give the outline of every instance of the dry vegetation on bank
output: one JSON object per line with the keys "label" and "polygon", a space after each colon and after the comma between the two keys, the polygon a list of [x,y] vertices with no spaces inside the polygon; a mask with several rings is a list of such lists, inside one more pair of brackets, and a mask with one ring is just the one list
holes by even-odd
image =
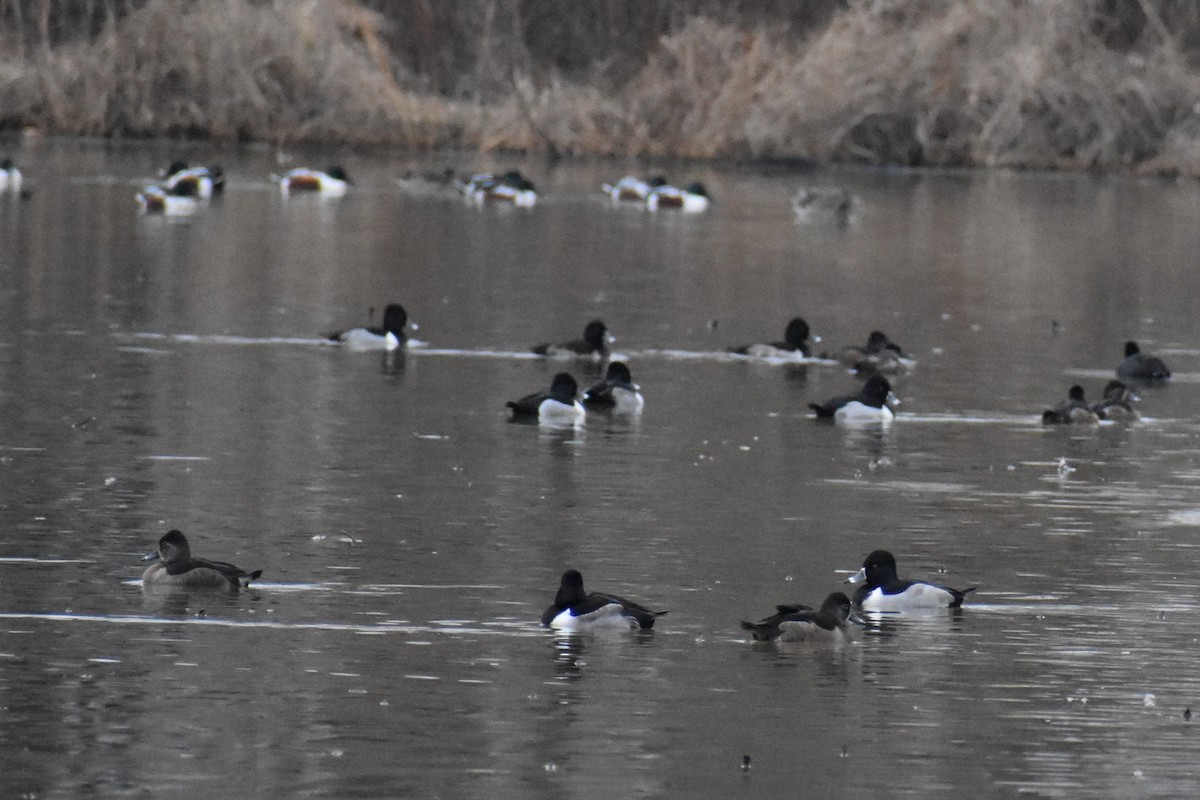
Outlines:
{"label": "dry vegetation on bank", "polygon": [[1200,174],[1200,7],[1182,0],[775,0],[456,0],[0,0],[0,127],[32,126],[59,133],[144,136],[177,135],[272,141],[330,140],[401,145],[698,158],[784,158],[920,165],[997,165],[1083,169],[1129,169]]}

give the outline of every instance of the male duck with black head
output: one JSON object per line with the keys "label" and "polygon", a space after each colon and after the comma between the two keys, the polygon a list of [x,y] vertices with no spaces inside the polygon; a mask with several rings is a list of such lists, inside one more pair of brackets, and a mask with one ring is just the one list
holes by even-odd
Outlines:
{"label": "male duck with black head", "polygon": [[[397,303],[390,303],[385,308],[381,327],[370,324],[366,327],[351,328],[324,334],[325,338],[345,345],[352,350],[385,350],[390,351],[404,347],[407,342],[408,315],[404,307]],[[369,316],[373,316],[373,307]]]}
{"label": "male duck with black head", "polygon": [[186,537],[176,528],[160,538],[156,552],[147,555],[144,559],[156,561],[143,572],[143,587],[185,590],[224,590],[236,592],[261,576],[261,569],[248,572],[230,563],[193,558]]}
{"label": "male duck with black head", "polygon": [[557,343],[543,343],[531,348],[534,354],[558,358],[589,358],[596,361],[603,361],[610,356],[608,345],[616,341],[608,330],[604,322],[598,319],[590,322],[586,325],[581,339]]}
{"label": "male duck with black head", "polygon": [[890,382],[879,373],[870,375],[859,394],[832,398],[824,403],[809,403],[809,407],[814,411],[818,419],[831,419],[837,422],[850,425],[876,423],[889,423],[895,416],[889,405],[889,400],[894,400]]}
{"label": "male duck with black head", "polygon": [[961,591],[924,581],[903,580],[898,577],[895,558],[889,551],[875,550],[867,556],[861,569],[846,581],[853,584],[862,583],[853,596],[854,605],[864,611],[877,612],[895,612],[942,608],[959,608],[967,594],[976,590],[972,587]]}
{"label": "male duck with black head", "polygon": [[644,399],[637,384],[633,383],[630,369],[624,361],[614,361],[609,364],[605,379],[589,387],[583,394],[582,402],[586,410],[610,411],[619,413],[636,414],[640,413],[644,406]]}
{"label": "male duck with black head", "polygon": [[584,407],[577,398],[578,392],[578,383],[569,373],[559,372],[553,378],[549,391],[532,393],[514,401],[508,401],[505,406],[511,410],[511,420],[515,422],[537,423],[550,425],[575,426],[582,424],[586,413]]}
{"label": "male duck with black head", "polygon": [[808,323],[802,317],[796,317],[789,321],[786,327],[783,340],[769,343],[756,343],[730,348],[729,352],[739,355],[744,355],[762,358],[788,358],[807,357],[811,354],[809,345],[810,329]]}
{"label": "male duck with black head", "polygon": [[541,625],[561,631],[575,631],[605,627],[647,630],[652,628],[657,618],[667,613],[666,611],[653,611],[639,604],[616,595],[600,592],[587,593],[584,589],[583,578],[579,571],[571,569],[564,573],[554,601],[541,615]]}

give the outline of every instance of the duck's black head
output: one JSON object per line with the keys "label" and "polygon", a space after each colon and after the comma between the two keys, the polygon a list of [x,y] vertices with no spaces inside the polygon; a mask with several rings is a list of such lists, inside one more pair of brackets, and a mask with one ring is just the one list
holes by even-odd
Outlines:
{"label": "duck's black head", "polygon": [[863,388],[862,396],[866,399],[878,404],[878,407],[882,408],[892,391],[891,383],[882,374],[875,372],[870,375]]}
{"label": "duck's black head", "polygon": [[569,373],[561,372],[554,376],[550,389],[549,396],[553,399],[566,404],[570,404],[574,402],[578,391],[578,386],[576,381]]}
{"label": "duck's black head", "polygon": [[1068,396],[1071,401],[1084,402],[1085,393],[1083,387],[1079,385],[1072,385],[1069,390]]}
{"label": "duck's black head", "polygon": [[609,364],[606,375],[606,381],[613,383],[632,383],[631,371],[627,365],[621,361],[615,361]]}
{"label": "duck's black head", "polygon": [[704,185],[698,181],[689,185],[685,190],[690,194],[696,195],[708,198],[709,196]]}
{"label": "duck's black head", "polygon": [[406,311],[402,305],[395,303],[390,303],[385,308],[383,318],[383,328],[400,338],[404,338],[404,330],[407,324],[407,315]]}
{"label": "duck's black head", "polygon": [[343,181],[348,184],[352,183],[345,170],[339,165],[334,164],[330,166],[326,171],[326,174],[335,179]]}
{"label": "duck's black head", "polygon": [[586,325],[583,337],[584,341],[594,349],[598,351],[604,351],[606,348],[606,342],[608,335],[608,330],[604,322],[599,320],[593,320]]}
{"label": "duck's black head", "polygon": [[577,602],[585,598],[586,594],[581,573],[574,569],[568,569],[562,576],[560,586],[555,597],[555,604],[562,606]]}
{"label": "duck's black head", "polygon": [[897,569],[894,556],[887,550],[877,550],[870,553],[863,562],[863,569],[865,573],[867,585],[872,586],[880,585],[896,577]]}
{"label": "duck's black head", "polygon": [[1127,357],[1139,354],[1140,350],[1139,345],[1134,341],[1130,340],[1125,343],[1124,348],[1124,356]]}
{"label": "duck's black head", "polygon": [[796,317],[788,323],[785,333],[785,342],[790,345],[798,348],[806,345],[810,334],[810,329],[808,323],[802,318]]}

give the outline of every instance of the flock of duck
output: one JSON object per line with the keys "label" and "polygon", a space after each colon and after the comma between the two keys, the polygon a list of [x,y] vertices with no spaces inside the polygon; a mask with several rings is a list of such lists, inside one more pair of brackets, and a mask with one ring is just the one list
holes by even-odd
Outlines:
{"label": "flock of duck", "polygon": [[[774,613],[757,621],[740,622],[754,639],[792,641],[846,635],[848,624],[863,622],[856,612],[891,612],[930,608],[958,608],[974,587],[960,591],[925,581],[900,579],[893,554],[880,549],[869,554],[849,583],[862,583],[851,598],[840,591],[829,594],[817,609],[800,603],[778,605]],[[640,414],[645,402],[626,362],[610,360],[608,345],[615,341],[602,320],[592,320],[580,339],[536,345],[532,353],[548,357],[609,362],[605,378],[580,394],[577,381],[567,372],[556,373],[548,389],[506,403],[514,420],[579,423],[589,410]],[[845,421],[888,421],[893,419],[891,385],[885,375],[911,367],[912,360],[881,331],[872,331],[865,345],[813,356],[808,323],[798,316],[787,323],[782,340],[731,347],[729,353],[758,358],[819,358],[839,361],[867,378],[860,393],[809,404],[817,417]],[[1137,342],[1128,341],[1114,379],[1108,383],[1099,402],[1088,404],[1082,386],[1071,386],[1066,400],[1042,413],[1043,424],[1084,424],[1137,419],[1129,383],[1152,385],[1169,380],[1171,372],[1160,358],[1141,352]],[[649,630],[664,613],[608,592],[586,592],[581,574],[572,568],[564,573],[553,602],[540,617],[542,625],[563,631],[602,625]],[[192,557],[186,537],[176,529],[161,537],[141,580],[147,588],[239,590],[261,576],[261,570],[245,571],[232,564]],[[193,212],[199,203],[223,191],[225,174],[216,166],[191,167],[176,161],[162,173],[161,182],[138,192],[138,202],[147,213],[180,214]],[[711,201],[701,183],[680,190],[660,178],[643,179],[627,176],[601,189],[615,203],[638,202],[650,209],[675,208],[687,212],[706,211]],[[527,208],[538,202],[535,186],[518,172],[476,174],[461,181],[448,172],[439,175],[402,178],[451,184],[473,203],[504,202]],[[394,350],[407,345],[408,312],[398,303],[386,305],[381,326],[354,327],[325,335],[353,350]],[[282,191],[342,196],[352,184],[344,169],[334,166],[322,171],[299,167],[274,178]],[[854,200],[847,192],[802,190],[792,201],[798,213],[820,206],[840,217],[849,213]],[[22,193],[23,175],[10,159],[0,160],[0,192]]]}

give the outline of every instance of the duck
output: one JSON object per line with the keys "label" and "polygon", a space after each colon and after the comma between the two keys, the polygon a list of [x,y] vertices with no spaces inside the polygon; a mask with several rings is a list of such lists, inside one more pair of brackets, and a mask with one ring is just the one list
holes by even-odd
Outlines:
{"label": "duck", "polygon": [[888,404],[891,394],[891,386],[886,377],[877,373],[871,375],[857,395],[837,397],[820,404],[816,403],[809,403],[809,407],[816,413],[817,418],[824,419],[832,418],[836,421],[849,423],[860,422],[890,422],[895,416]]}
{"label": "duck", "polygon": [[801,187],[791,199],[791,204],[798,220],[807,222],[822,219],[831,219],[841,225],[849,221],[855,204],[855,197],[846,188],[816,187]]}
{"label": "duck", "polygon": [[1140,415],[1131,403],[1136,397],[1129,389],[1127,385],[1118,380],[1110,380],[1105,387],[1102,400],[1092,405],[1091,409],[1099,419],[1114,421],[1130,421],[1138,419]]}
{"label": "duck", "polygon": [[515,401],[509,401],[506,405],[511,411],[513,420],[536,420],[540,422],[559,422],[579,424],[585,416],[584,406],[577,400],[578,386],[576,381],[569,373],[561,372],[554,375],[549,391],[530,394]]}
{"label": "duck", "polygon": [[1054,408],[1045,410],[1042,415],[1042,421],[1044,425],[1068,424],[1093,424],[1098,422],[1098,416],[1086,401],[1083,387],[1079,385],[1072,385],[1069,390],[1067,399]]}
{"label": "duck", "polygon": [[247,586],[262,575],[261,569],[247,572],[232,564],[191,557],[189,544],[183,533],[177,529],[173,529],[159,539],[156,551],[146,556],[145,560],[156,561],[143,572],[143,586],[185,589],[221,589],[236,591]]}
{"label": "duck", "polygon": [[1124,359],[1117,365],[1116,374],[1119,379],[1147,382],[1161,382],[1171,378],[1171,372],[1161,358],[1155,356],[1142,353],[1137,342],[1131,340],[1126,342],[1124,346]]}
{"label": "duck", "polygon": [[608,366],[605,379],[588,388],[583,395],[582,402],[586,410],[610,410],[621,413],[640,413],[644,406],[644,399],[637,385],[633,383],[630,370],[626,363],[621,361],[613,361]]}
{"label": "duck", "polygon": [[216,193],[222,192],[224,187],[224,175],[220,166],[205,166],[189,167],[185,161],[175,161],[163,173],[163,186],[167,191],[183,196],[197,197],[201,199],[209,199]]}
{"label": "duck", "polygon": [[519,207],[532,207],[537,204],[538,196],[535,185],[517,170],[511,170],[500,175],[489,173],[476,174],[463,183],[460,188],[467,198],[478,204],[493,202],[510,203]]}
{"label": "duck", "polygon": [[0,161],[0,193],[11,192],[15,194],[19,194],[21,189],[23,178],[21,171],[15,165],[12,159],[7,157]]}
{"label": "duck", "polygon": [[566,632],[601,626],[616,626],[631,629],[650,630],[659,616],[665,615],[667,611],[653,611],[639,604],[616,595],[600,592],[586,593],[581,572],[571,568],[562,574],[561,583],[553,603],[541,615],[541,625]]}
{"label": "duck", "polygon": [[778,605],[776,613],[757,622],[741,621],[741,628],[750,631],[754,641],[811,641],[848,635],[847,621],[861,622],[853,611],[850,599],[843,592],[834,592],[827,596],[818,610],[802,605]]}
{"label": "duck", "polygon": [[628,201],[645,202],[651,192],[660,187],[667,185],[666,179],[660,175],[644,180],[628,174],[612,184],[602,184],[601,189],[610,199],[615,204]]}
{"label": "duck", "polygon": [[169,191],[160,186],[146,186],[136,196],[136,200],[144,214],[159,214],[167,216],[178,216],[194,214],[198,209],[200,204],[194,196],[177,191]]}
{"label": "duck", "polygon": [[937,608],[959,608],[968,593],[975,591],[975,587],[962,590],[953,589],[929,582],[898,579],[895,557],[887,550],[875,550],[867,556],[860,570],[846,581],[852,584],[863,583],[856,591],[853,598],[854,605],[864,611],[900,611]]}
{"label": "duck", "polygon": [[905,361],[908,357],[899,345],[894,342],[882,331],[874,330],[869,334],[867,342],[864,346],[850,346],[842,349],[833,357],[855,371],[866,373],[875,372],[894,373],[902,371],[906,365]]}
{"label": "duck", "polygon": [[808,339],[810,335],[810,329],[808,324],[802,317],[796,317],[789,321],[784,333],[783,341],[750,344],[730,349],[730,353],[764,358],[797,357],[807,357],[811,354]]}
{"label": "duck", "polygon": [[707,210],[712,202],[703,184],[695,181],[684,189],[669,185],[662,185],[655,188],[648,194],[646,199],[648,210],[655,211],[660,209],[677,209],[690,213],[699,213]]}
{"label": "duck", "polygon": [[611,335],[603,321],[596,319],[586,324],[582,339],[558,343],[543,343],[533,347],[532,352],[538,355],[561,358],[578,357],[587,357],[597,360],[605,360],[609,355],[608,345],[615,342],[615,337]]}
{"label": "duck", "polygon": [[[404,346],[407,342],[408,317],[405,308],[397,303],[390,303],[385,306],[381,327],[370,325],[323,334],[328,340],[344,344],[351,350],[394,350]],[[373,317],[373,307],[369,316]]]}
{"label": "duck", "polygon": [[276,178],[283,193],[298,192],[313,192],[323,196],[336,197],[344,195],[352,183],[346,172],[341,166],[332,165],[324,171],[302,168],[293,169]]}

